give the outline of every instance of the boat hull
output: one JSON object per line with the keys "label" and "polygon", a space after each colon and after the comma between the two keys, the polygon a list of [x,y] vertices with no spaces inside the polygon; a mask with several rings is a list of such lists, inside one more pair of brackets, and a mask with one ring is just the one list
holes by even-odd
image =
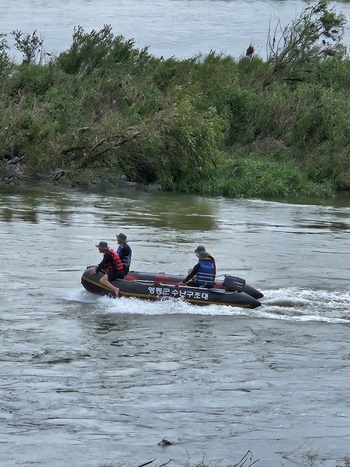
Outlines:
{"label": "boat hull", "polygon": [[[183,280],[186,277],[182,275],[172,275],[164,273],[154,273],[144,272],[132,271],[123,279],[128,280],[148,280],[153,281],[156,283],[173,284],[177,284]],[[246,284],[245,280],[237,278],[240,282],[240,285],[236,287],[233,285],[228,289],[231,291],[240,291],[245,293],[249,295],[258,300],[263,298],[263,294],[258,290],[251,286]],[[215,288],[225,288],[222,280],[217,280],[216,283]]]}
{"label": "boat hull", "polygon": [[[124,276],[126,278],[114,280],[113,284],[120,289],[119,295],[122,297],[131,297],[150,300],[181,299],[193,304],[200,305],[211,305],[215,304],[246,308],[258,308],[261,304],[259,301],[247,293],[240,291],[230,291],[220,288],[210,289],[185,286],[179,286],[169,283],[158,282],[156,278],[152,280],[141,279],[137,279],[128,280],[128,276]],[[99,280],[103,275],[102,271],[94,275],[94,267],[88,267],[82,275],[81,280],[82,285],[88,291],[100,295],[107,295],[111,293],[109,289],[100,283]]]}

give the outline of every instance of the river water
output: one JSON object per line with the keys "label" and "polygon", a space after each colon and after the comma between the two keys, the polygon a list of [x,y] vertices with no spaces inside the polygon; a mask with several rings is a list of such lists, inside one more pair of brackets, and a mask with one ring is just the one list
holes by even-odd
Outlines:
{"label": "river water", "polygon": [[[0,187],[1,280],[0,299],[0,466],[96,467],[138,465],[154,460],[150,465],[178,467],[198,465],[225,466],[235,464],[250,450],[245,467],[256,461],[258,467],[302,466],[345,467],[350,454],[350,405],[348,395],[350,359],[349,329],[350,275],[348,264],[350,216],[350,202],[300,200],[292,202],[195,197],[124,189],[117,194],[23,187]],[[187,58],[212,50],[239,57],[251,42],[259,55],[265,56],[269,24],[289,24],[304,8],[304,1],[249,0],[59,0],[18,0],[0,3],[0,32],[9,33],[17,28],[27,34],[36,30],[44,39],[45,51],[56,54],[70,47],[74,27],[80,25],[89,31],[111,23],[114,33],[135,39],[137,47],[146,47],[156,56]],[[149,303],[131,299],[114,300],[90,295],[79,285],[83,268],[101,259],[94,245],[101,240],[115,241],[115,233],[126,231],[134,252],[133,269],[182,273],[195,263],[193,249],[203,243],[217,259],[219,274],[230,273],[246,278],[249,284],[265,292],[262,307],[252,310],[215,306],[198,308],[182,302]],[[336,10],[350,16],[350,2],[334,3]]]}
{"label": "river water", "polygon": [[[284,28],[299,16],[307,3],[303,0],[139,0],[25,0],[7,1],[3,0],[0,4],[0,32],[9,34],[9,44],[12,48],[11,53],[17,60],[22,56],[15,51],[10,33],[14,30],[19,30],[26,34],[32,34],[35,30],[44,40],[45,52],[56,55],[70,47],[74,28],[79,25],[89,32],[94,29],[99,30],[106,24],[111,25],[114,35],[122,35],[127,39],[135,38],[136,47],[141,48],[148,46],[151,54],[167,58],[173,56],[181,59],[193,57],[201,53],[208,54],[212,49],[219,53],[229,54],[237,58],[244,54],[250,44],[254,45],[256,53],[265,58],[269,26],[273,32],[279,23]],[[343,12],[350,19],[350,2],[331,2],[337,13]],[[350,42],[350,32],[346,31],[343,43],[348,46]]]}
{"label": "river water", "polygon": [[[0,466],[75,467],[137,466],[153,460],[150,466],[159,467],[167,462],[173,467],[196,465],[226,466],[235,464],[249,451],[245,467],[256,461],[258,467],[302,466],[345,467],[350,453],[350,413],[349,390],[350,351],[350,277],[348,255],[350,247],[350,201],[330,200],[318,205],[302,199],[291,203],[280,201],[196,197],[123,188],[119,193],[86,192],[44,187],[1,187],[0,192],[1,279],[0,300]],[[115,246],[115,235],[121,231],[126,232],[133,250],[132,270],[183,273],[195,263],[194,248],[203,243],[217,260],[218,274],[231,273],[242,277],[265,294],[262,306],[254,310],[218,306],[198,307],[182,302],[149,302],[123,298],[115,300],[90,294],[80,285],[81,274],[87,265],[96,264],[102,258],[95,246],[102,239]],[[172,444],[160,443],[164,438]]]}

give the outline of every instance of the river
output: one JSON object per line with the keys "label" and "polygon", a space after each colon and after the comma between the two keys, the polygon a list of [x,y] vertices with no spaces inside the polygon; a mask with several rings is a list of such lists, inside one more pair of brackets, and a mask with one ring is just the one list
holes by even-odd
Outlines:
{"label": "river", "polygon": [[[114,35],[122,35],[127,39],[134,38],[136,47],[141,48],[148,47],[151,54],[167,58],[174,56],[180,59],[190,58],[202,54],[208,54],[211,50],[236,57],[243,55],[250,44],[254,45],[256,53],[265,59],[269,28],[279,36],[280,26],[284,28],[300,15],[307,3],[303,0],[153,0],[62,0],[58,2],[53,0],[17,0],[12,2],[3,0],[0,5],[0,33],[9,34],[8,40],[11,47],[10,55],[20,60],[21,55],[13,48],[13,39],[10,34],[12,30],[19,30],[26,34],[32,34],[35,30],[44,40],[44,50],[48,53],[56,55],[70,47],[74,28],[80,25],[88,32],[101,29],[105,24],[111,25]],[[337,13],[343,12],[350,19],[350,3],[345,1],[330,3]],[[348,46],[350,42],[350,32],[346,30],[343,43]]]}
{"label": "river", "polygon": [[[350,405],[348,395],[350,359],[349,329],[350,279],[348,255],[350,244],[350,202],[346,200],[233,200],[137,191],[126,187],[116,194],[41,187],[0,187],[1,288],[0,293],[0,430],[0,466],[95,467],[141,465],[179,467],[199,465],[224,466],[236,464],[248,453],[244,467],[292,467],[299,466],[346,467],[350,454]],[[18,0],[0,4],[0,31],[8,34],[15,29],[42,34],[46,52],[56,54],[70,47],[74,27],[80,25],[88,31],[112,24],[113,32],[135,40],[137,47],[150,46],[149,51],[156,56],[187,58],[212,50],[239,57],[251,42],[259,55],[264,56],[269,24],[280,19],[283,26],[291,22],[306,4],[302,1],[248,0],[158,0],[153,2],[136,0],[59,0]],[[241,276],[265,294],[261,307],[254,310],[215,306],[198,308],[182,302],[150,303],[132,299],[113,300],[88,294],[79,283],[83,268],[100,260],[95,244],[102,240],[113,243],[118,232],[125,231],[133,249],[133,269],[182,273],[195,263],[194,248],[203,243],[217,260],[219,276],[228,273]],[[350,3],[337,3],[335,8],[349,16]]]}
{"label": "river", "polygon": [[[0,304],[0,419],[1,466],[104,467],[148,464],[157,467],[169,462],[170,467],[202,465],[223,466],[234,465],[248,452],[245,467],[255,462],[258,467],[290,467],[300,466],[345,467],[350,454],[350,406],[348,394],[350,361],[349,327],[350,281],[348,254],[350,247],[350,201],[326,200],[322,203],[302,199],[293,201],[212,198],[137,190],[126,187],[115,193],[88,192],[48,187],[2,187],[0,191],[0,235],[2,244]],[[183,273],[196,262],[194,248],[203,243],[217,260],[218,274],[234,273],[265,294],[261,307],[254,310],[217,306],[198,307],[182,302],[149,302],[123,298],[117,300],[91,295],[80,284],[81,274],[87,265],[96,264],[102,258],[95,246],[101,239],[115,245],[115,235],[121,231],[126,233],[133,250],[132,270]]]}

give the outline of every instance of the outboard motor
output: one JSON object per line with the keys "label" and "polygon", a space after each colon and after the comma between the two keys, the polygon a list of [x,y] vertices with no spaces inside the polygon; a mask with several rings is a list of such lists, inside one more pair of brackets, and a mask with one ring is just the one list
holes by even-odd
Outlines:
{"label": "outboard motor", "polygon": [[226,290],[235,291],[240,290],[246,285],[246,281],[243,279],[238,277],[227,275],[226,274],[222,285]]}

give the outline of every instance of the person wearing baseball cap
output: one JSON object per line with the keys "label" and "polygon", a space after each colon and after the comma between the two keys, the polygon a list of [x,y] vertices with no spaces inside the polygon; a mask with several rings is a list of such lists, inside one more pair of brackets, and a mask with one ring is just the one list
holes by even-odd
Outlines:
{"label": "person wearing baseball cap", "polygon": [[214,273],[216,276],[216,262],[213,256],[209,253],[208,253],[203,245],[198,245],[196,249],[194,251],[197,256],[198,256],[201,251],[204,251],[207,255],[211,261],[214,266]]}
{"label": "person wearing baseball cap", "polygon": [[116,235],[118,244],[119,245],[117,251],[121,260],[123,264],[125,274],[128,274],[130,267],[131,263],[132,251],[128,243],[127,242],[127,236],[123,233],[118,233],[120,234]]}
{"label": "person wearing baseball cap", "polygon": [[99,282],[108,288],[117,298],[119,295],[119,288],[114,286],[111,282],[116,279],[123,279],[125,275],[123,264],[117,252],[112,249],[108,246],[108,243],[104,241],[100,241],[98,245],[95,245],[103,255],[103,259],[102,260],[95,269],[94,272],[96,274],[102,270],[108,270],[99,280]]}
{"label": "person wearing baseball cap", "polygon": [[194,266],[185,279],[177,285],[186,285],[196,287],[205,287],[209,288],[214,286],[215,276],[214,269],[215,269],[213,264],[205,251],[199,251],[197,255],[198,257],[198,263]]}

